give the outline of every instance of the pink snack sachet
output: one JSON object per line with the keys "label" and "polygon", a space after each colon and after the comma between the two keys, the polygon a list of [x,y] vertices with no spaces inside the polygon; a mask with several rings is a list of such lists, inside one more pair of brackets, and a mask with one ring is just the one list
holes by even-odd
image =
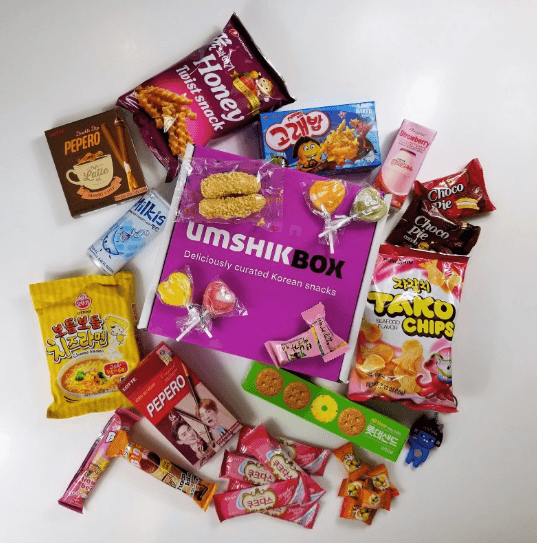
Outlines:
{"label": "pink snack sachet", "polygon": [[[281,437],[278,437],[277,440],[283,448],[286,453],[303,469],[310,475],[323,475],[327,463],[332,453],[329,449],[324,449]],[[242,443],[243,439],[255,428],[244,424],[238,434],[237,449],[237,453],[246,454]]]}
{"label": "pink snack sachet", "polygon": [[288,480],[298,478],[302,478],[306,486],[306,491],[307,497],[302,503],[315,503],[326,491],[288,456],[275,439],[271,437],[263,425],[259,425],[244,437],[241,442],[241,451],[256,458],[280,480]]}
{"label": "pink snack sachet", "polygon": [[312,446],[283,438],[278,438],[278,441],[286,453],[305,471],[311,475],[323,475],[327,463],[331,455],[330,450]]}
{"label": "pink snack sachet", "polygon": [[346,353],[350,348],[346,342],[332,331],[325,319],[325,309],[323,303],[318,303],[313,307],[301,313],[302,317],[310,327],[305,332],[285,341],[267,341],[265,346],[274,364],[279,368],[293,360],[318,356],[322,356],[324,362],[328,362]]}
{"label": "pink snack sachet", "polygon": [[124,430],[128,432],[132,429],[135,423],[140,420],[141,416],[134,412],[124,408],[119,408],[111,417],[97,438],[83,462],[73,478],[64,494],[58,501],[59,504],[72,510],[79,513],[83,513],[83,509],[84,503],[92,490],[96,485],[99,478],[108,466],[111,460],[107,453],[109,446],[116,436],[118,430]]}
{"label": "pink snack sachet", "polygon": [[304,487],[301,478],[271,483],[264,485],[251,487],[215,495],[213,501],[220,522],[235,517],[253,513],[265,511],[269,509],[281,507],[289,505],[302,504],[304,496]]}
{"label": "pink snack sachet", "polygon": [[240,454],[231,452],[226,450],[224,456],[220,473],[220,478],[233,479],[247,483],[248,486],[265,484],[273,482],[277,480],[274,474],[262,464],[254,458]]}
{"label": "pink snack sachet", "polygon": [[[220,477],[229,479],[227,492],[248,488],[277,481],[275,477],[268,469],[251,457],[236,453],[225,451],[221,469]],[[278,519],[296,523],[308,529],[312,528],[318,512],[319,504],[317,501],[314,505],[296,505],[270,509],[262,513]]]}

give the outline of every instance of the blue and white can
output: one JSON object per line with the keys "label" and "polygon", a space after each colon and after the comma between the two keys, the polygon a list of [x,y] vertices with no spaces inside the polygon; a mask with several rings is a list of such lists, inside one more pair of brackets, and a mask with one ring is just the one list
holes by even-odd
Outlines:
{"label": "blue and white can", "polygon": [[88,256],[101,271],[109,275],[115,274],[129,261],[151,243],[158,234],[163,229],[171,207],[160,195],[156,190],[152,189],[145,194],[115,223],[95,242],[90,246],[87,252]]}

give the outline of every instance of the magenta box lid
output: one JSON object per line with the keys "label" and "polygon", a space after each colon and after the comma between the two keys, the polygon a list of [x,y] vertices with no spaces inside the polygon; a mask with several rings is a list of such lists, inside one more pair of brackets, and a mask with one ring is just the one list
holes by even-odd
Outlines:
{"label": "magenta box lid", "polygon": [[[301,184],[318,180],[326,182],[326,178],[282,168],[284,176],[283,230],[279,232],[270,232],[247,222],[230,225],[177,222],[167,224],[163,236],[159,259],[140,320],[140,328],[145,328],[151,333],[174,339],[178,334],[176,319],[187,314],[185,309],[164,305],[155,295],[157,285],[171,273],[189,264],[194,280],[194,301],[200,303],[204,287],[217,276],[227,283],[248,310],[248,315],[218,319],[214,322],[212,339],[202,332],[193,331],[182,339],[186,342],[270,364],[271,360],[264,346],[267,340],[286,340],[305,331],[307,326],[300,313],[320,302],[325,305],[327,321],[337,335],[347,340],[353,328],[355,341],[359,328],[356,324],[355,313],[371,249],[373,261],[378,250],[377,229],[381,229],[384,223],[378,225],[354,222],[342,233],[334,255],[330,255],[328,246],[319,243],[318,237],[323,225],[323,220],[310,211],[303,196]],[[266,259],[264,250],[258,257],[254,249],[249,255],[244,251],[231,250],[232,240],[225,249],[222,245],[223,235],[217,243],[214,234],[205,239],[206,227],[214,227],[228,232],[231,241],[236,234],[243,234],[245,248],[250,237],[256,239],[251,243],[260,244],[262,240],[283,246],[283,252],[288,255],[288,263]],[[335,381],[339,380],[343,360],[343,355],[325,364],[320,357],[289,362],[284,369]],[[194,146],[193,157],[242,162],[261,162],[201,146]],[[316,254],[315,264],[320,270],[324,257],[328,265],[322,273],[292,266],[294,251],[306,251],[309,262]],[[347,214],[360,185],[348,183],[347,195],[336,213]],[[179,206],[186,175],[185,167],[178,180],[169,221]],[[194,186],[201,181],[192,174],[187,180]],[[335,266],[340,272],[327,274]],[[366,282],[369,287],[370,276],[368,272]]]}

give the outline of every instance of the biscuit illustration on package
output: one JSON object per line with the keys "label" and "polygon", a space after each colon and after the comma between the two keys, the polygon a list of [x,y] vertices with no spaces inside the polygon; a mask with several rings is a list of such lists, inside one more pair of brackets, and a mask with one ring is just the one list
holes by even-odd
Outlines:
{"label": "biscuit illustration on package", "polygon": [[279,372],[271,368],[266,368],[257,375],[255,382],[256,389],[264,396],[273,396],[279,393],[283,386],[283,378]]}
{"label": "biscuit illustration on package", "polygon": [[343,433],[350,436],[354,436],[360,434],[365,428],[365,416],[358,408],[349,407],[342,411],[338,418],[338,426]]}
{"label": "biscuit illustration on package", "polygon": [[[408,435],[408,428],[386,417],[363,406],[359,405],[332,391],[304,380],[292,373],[256,362],[253,363],[242,385],[243,389],[252,394],[332,433],[392,461],[396,460]],[[357,461],[356,468],[348,468],[362,475],[368,470],[368,466]],[[341,450],[343,460],[351,462],[348,452]],[[239,447],[238,452],[245,454],[251,454]],[[334,451],[337,457],[338,451]]]}
{"label": "biscuit illustration on package", "polygon": [[310,402],[311,398],[311,394],[307,386],[302,383],[295,381],[286,386],[283,393],[283,399],[286,405],[295,410],[299,410],[305,408]]}

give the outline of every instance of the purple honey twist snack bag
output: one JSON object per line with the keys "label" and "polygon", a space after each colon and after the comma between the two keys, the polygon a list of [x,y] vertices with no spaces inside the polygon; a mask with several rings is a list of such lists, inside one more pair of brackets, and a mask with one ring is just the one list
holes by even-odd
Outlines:
{"label": "purple honey twist snack bag", "polygon": [[219,36],[163,72],[147,80],[133,90],[120,97],[116,104],[133,113],[134,121],[147,145],[168,172],[167,181],[171,181],[178,173],[180,160],[188,143],[204,144],[213,139],[227,134],[253,121],[259,113],[274,110],[295,101],[288,92],[283,79],[263,55],[236,15],[234,13]]}

